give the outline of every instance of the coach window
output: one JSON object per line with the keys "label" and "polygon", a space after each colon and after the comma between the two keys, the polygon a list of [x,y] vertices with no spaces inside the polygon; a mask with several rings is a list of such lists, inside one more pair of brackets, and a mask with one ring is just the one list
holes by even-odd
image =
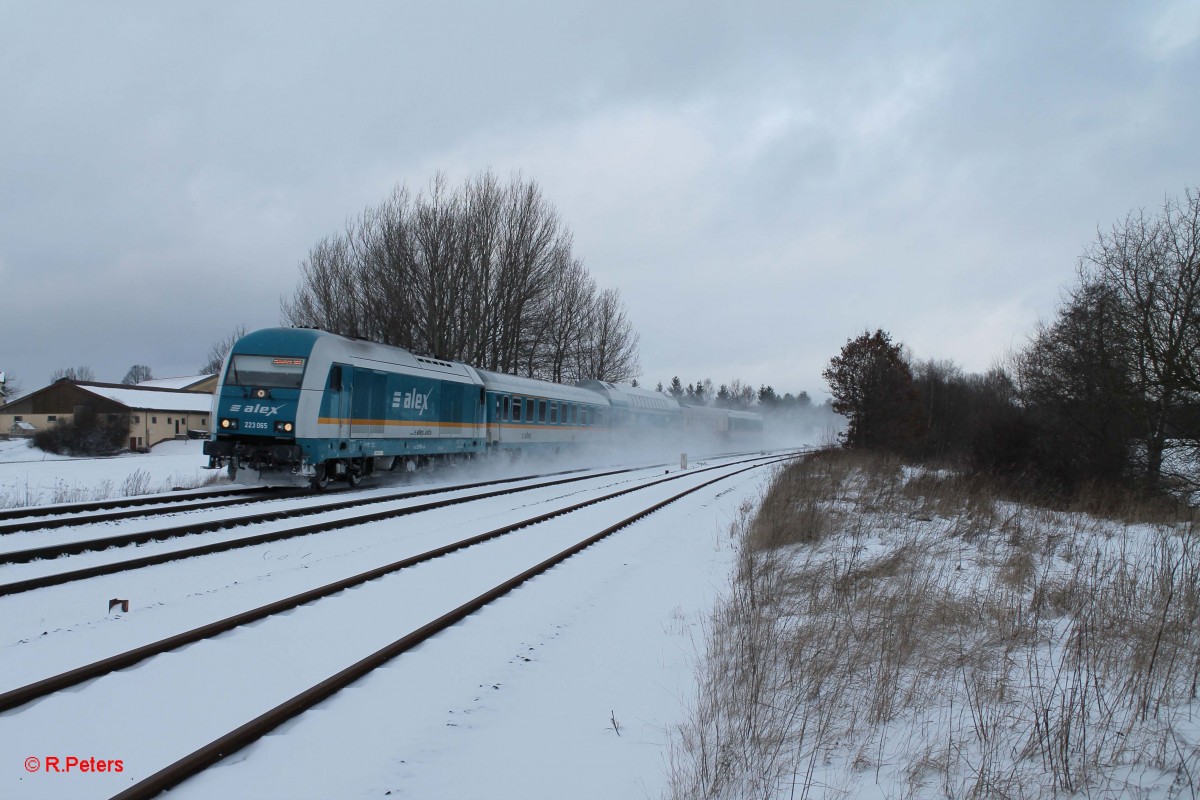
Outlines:
{"label": "coach window", "polygon": [[575,405],[570,406],[571,414],[570,420],[571,424],[577,424],[578,418],[579,407]]}
{"label": "coach window", "polygon": [[535,401],[529,397],[525,401],[526,408],[525,409],[526,420],[529,422],[535,422]]}
{"label": "coach window", "polygon": [[510,399],[507,395],[502,398],[502,406],[500,414],[500,421],[506,421],[509,419],[510,407]]}
{"label": "coach window", "polygon": [[541,399],[538,403],[538,421],[543,423],[546,421],[547,411],[547,401]]}
{"label": "coach window", "polygon": [[552,424],[557,424],[558,420],[558,404],[552,401],[549,405],[549,422]]}
{"label": "coach window", "polygon": [[512,412],[512,420],[516,422],[520,422],[522,418],[522,404],[520,396],[513,399]]}

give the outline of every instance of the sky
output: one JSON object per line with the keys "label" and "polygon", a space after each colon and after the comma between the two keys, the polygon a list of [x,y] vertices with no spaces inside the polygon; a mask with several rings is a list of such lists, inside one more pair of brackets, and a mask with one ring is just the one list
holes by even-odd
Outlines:
{"label": "sky", "polygon": [[655,2],[229,2],[153,4],[0,0],[0,365],[29,392],[65,366],[89,365],[100,380],[119,381],[133,364],[146,364],[158,378],[196,373],[212,344],[235,329],[275,326],[309,248],[402,184],[419,192],[439,170],[457,183],[484,170],[536,180],[573,234],[576,251],[602,288],[619,288],[641,342],[642,384],[708,378],[825,395],[820,372],[848,339],[881,326],[919,358],[952,359],[968,371],[984,371],[1025,342],[1037,321],[1049,317],[1097,231],[1200,184],[1200,2]]}

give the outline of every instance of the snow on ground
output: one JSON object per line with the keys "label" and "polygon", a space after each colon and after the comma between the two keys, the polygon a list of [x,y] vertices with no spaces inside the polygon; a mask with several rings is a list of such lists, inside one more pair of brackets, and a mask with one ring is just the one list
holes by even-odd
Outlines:
{"label": "snow on ground", "polygon": [[132,453],[106,458],[76,458],[48,453],[30,446],[27,440],[0,440],[0,508],[108,499],[123,496],[166,491],[174,487],[194,488],[212,479],[213,472],[203,469],[208,460],[202,453],[203,442],[198,440],[169,441],[157,445],[147,454]]}
{"label": "snow on ground", "polygon": [[[599,798],[659,798],[665,784],[667,733],[686,716],[702,621],[727,583],[733,551],[728,528],[744,503],[756,501],[770,472],[764,468],[705,489],[590,548],[327,701],[286,726],[169,794],[184,797],[224,797]],[[129,697],[106,710],[99,700],[69,725],[50,724],[58,697],[0,716],[0,784],[4,797],[86,797],[110,794],[166,764],[146,763],[161,739],[187,738],[186,723],[163,710],[162,730],[136,730],[123,720],[122,705],[139,705],[140,690],[168,678],[156,661],[177,662],[266,630],[265,621],[80,687],[83,699],[109,681]],[[183,630],[196,622],[197,608],[212,607],[213,586],[235,586],[248,609],[254,593],[279,597],[296,590],[297,560],[315,548],[283,545],[223,554],[232,575],[254,558],[262,575],[246,582],[213,574],[204,558],[128,574],[122,581],[143,586],[130,615],[101,619],[81,596],[75,624],[62,603],[55,605],[54,647],[31,641],[24,652],[45,653],[46,673],[73,662],[70,644],[101,653],[116,651],[139,616]],[[150,455],[91,460],[60,459],[0,442],[0,488],[62,500],[64,486],[80,500],[110,493],[128,475],[147,474],[151,486],[176,485],[180,476],[205,476],[199,442],[177,442]],[[292,612],[278,624],[284,639],[262,662],[270,675],[335,671],[341,652],[312,654],[300,646],[345,626],[387,639],[415,602],[384,594],[381,582]],[[26,773],[24,759],[51,755],[123,759],[120,775]],[[221,672],[197,669],[179,690],[181,707],[226,706],[214,700],[230,682]],[[444,513],[437,527],[460,538],[506,512],[464,505]],[[565,517],[556,534],[583,537],[609,524],[600,510]],[[36,592],[0,599],[0,615],[39,615]],[[441,571],[440,583],[452,589],[478,568]],[[100,603],[123,579],[111,575],[91,588]],[[262,710],[260,698],[235,696],[247,719]],[[358,561],[372,561],[366,535],[357,535],[352,550]],[[0,644],[0,663],[22,652],[20,643],[8,638]],[[548,501],[531,495],[511,502],[512,509]],[[331,612],[356,600],[352,620]],[[617,478],[594,481],[610,492]],[[207,570],[211,576],[189,589],[190,582]]]}
{"label": "snow on ground", "polygon": [[786,471],[746,534],[739,581],[713,616],[697,711],[684,730],[672,780],[673,798],[935,798],[1195,798],[1200,784],[1200,627],[1200,548],[1194,518],[1164,514],[1162,507],[1130,505],[1121,520],[1021,504],[989,491],[985,482],[944,473],[899,469],[893,461],[843,454],[809,462]]}

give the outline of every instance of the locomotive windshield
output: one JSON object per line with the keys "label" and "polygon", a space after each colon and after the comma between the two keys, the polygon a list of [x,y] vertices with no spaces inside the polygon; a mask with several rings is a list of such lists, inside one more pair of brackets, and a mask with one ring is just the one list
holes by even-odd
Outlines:
{"label": "locomotive windshield", "polygon": [[226,384],[250,387],[285,388],[300,389],[306,359],[296,357],[281,357],[254,355],[233,355],[226,377]]}

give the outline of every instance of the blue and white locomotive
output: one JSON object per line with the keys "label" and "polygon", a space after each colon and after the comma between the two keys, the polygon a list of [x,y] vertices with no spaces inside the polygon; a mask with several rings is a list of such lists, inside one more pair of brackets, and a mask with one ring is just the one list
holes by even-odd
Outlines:
{"label": "blue and white locomotive", "polygon": [[[304,328],[271,328],[245,335],[231,349],[213,402],[213,433],[203,446],[211,468],[227,468],[231,477],[271,484],[310,484],[319,490],[335,479],[357,485],[364,476],[401,466],[409,471],[433,460],[501,453],[550,452],[636,440],[650,434],[677,438],[698,425],[723,440],[733,435],[732,413],[705,409],[699,423],[672,398],[657,392],[596,381],[570,386],[486,371],[459,363],[417,355],[405,349]],[[761,432],[761,417],[741,413],[736,428],[744,441]]]}

